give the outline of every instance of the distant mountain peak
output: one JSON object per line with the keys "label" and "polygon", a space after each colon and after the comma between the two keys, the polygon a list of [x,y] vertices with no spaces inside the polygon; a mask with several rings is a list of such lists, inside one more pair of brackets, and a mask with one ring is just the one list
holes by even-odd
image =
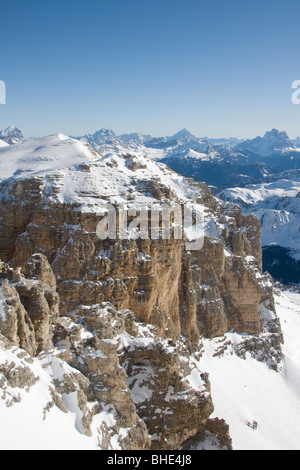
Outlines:
{"label": "distant mountain peak", "polygon": [[11,125],[5,129],[1,130],[0,131],[0,139],[5,142],[9,144],[19,143],[24,141],[25,139],[20,129],[13,125]]}
{"label": "distant mountain peak", "polygon": [[172,138],[175,139],[193,140],[197,139],[196,138],[188,129],[185,128],[181,130],[173,135]]}
{"label": "distant mountain peak", "polygon": [[273,137],[275,138],[279,137],[289,139],[288,135],[287,135],[286,131],[280,131],[277,129],[273,128],[271,131],[267,131],[264,136],[264,138],[269,137]]}

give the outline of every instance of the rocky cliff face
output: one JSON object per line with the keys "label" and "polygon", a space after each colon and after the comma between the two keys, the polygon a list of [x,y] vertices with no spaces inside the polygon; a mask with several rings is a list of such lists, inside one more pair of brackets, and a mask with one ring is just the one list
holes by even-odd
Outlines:
{"label": "rocky cliff face", "polygon": [[[249,334],[240,347],[240,353],[257,350],[262,345],[280,357],[280,328],[275,318],[269,277],[261,273],[260,223],[252,216],[244,216],[237,205],[218,201],[204,184],[197,184],[172,173],[162,165],[141,157],[108,157],[104,159],[85,147],[80,164],[46,170],[10,178],[0,184],[0,214],[1,302],[0,329],[3,349],[20,348],[36,360],[58,361],[66,373],[51,383],[52,404],[68,413],[68,396],[75,393],[77,397],[78,429],[87,435],[97,435],[99,448],[146,449],[178,449],[199,433],[219,428],[209,420],[213,408],[208,377],[201,368],[201,339],[222,336],[229,330]],[[203,247],[198,250],[188,249],[184,239],[132,237],[100,240],[96,232],[101,204],[111,201],[116,208],[121,197],[126,197],[128,206],[137,209],[136,204],[195,204],[205,215],[205,234]],[[0,365],[4,389],[11,387],[9,365]],[[271,365],[276,369],[276,359]]]}
{"label": "rocky cliff face", "polygon": [[[103,301],[110,301],[119,309],[132,309],[140,320],[159,326],[162,333],[175,338],[181,333],[185,333],[195,344],[201,335],[212,336],[222,334],[229,329],[259,333],[261,329],[259,306],[264,290],[261,274],[260,226],[257,220],[251,216],[245,217],[237,206],[222,204],[212,199],[211,206],[207,205],[207,210],[218,216],[218,238],[208,235],[201,251],[186,251],[182,240],[173,239],[145,240],[99,240],[96,233],[97,224],[100,219],[94,214],[84,213],[74,204],[54,204],[50,206],[43,204],[43,181],[24,180],[13,184],[11,190],[14,195],[19,190],[19,197],[4,202],[1,209],[2,225],[0,246],[3,259],[28,272],[26,264],[31,255],[37,252],[43,253],[50,262],[57,281],[57,291],[60,297],[60,309],[63,314],[76,310],[80,305],[93,305]],[[210,190],[206,189],[202,199],[211,198]]]}

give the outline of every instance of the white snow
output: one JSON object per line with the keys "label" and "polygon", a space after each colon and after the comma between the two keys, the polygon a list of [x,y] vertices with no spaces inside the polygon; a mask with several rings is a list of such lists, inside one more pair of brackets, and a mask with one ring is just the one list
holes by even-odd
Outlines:
{"label": "white snow", "polygon": [[191,372],[186,378],[188,381],[191,387],[197,391],[201,392],[204,391],[204,386],[202,378],[201,378],[199,370],[195,367],[194,367]]}
{"label": "white snow", "polygon": [[[299,438],[300,432],[300,294],[287,292],[283,293],[277,292],[275,296],[277,313],[280,319],[284,338],[283,355],[281,370],[277,372],[269,368],[266,363],[256,361],[248,353],[246,361],[231,353],[222,356],[212,357],[216,350],[218,339],[204,341],[205,353],[199,364],[209,373],[211,384],[211,392],[215,410],[212,417],[224,418],[229,425],[234,450],[300,450],[300,444]],[[238,341],[238,335],[229,332],[225,337],[233,341]]]}
{"label": "white snow", "polygon": [[[7,450],[82,450],[96,450],[96,442],[77,431],[75,426],[76,416],[75,412],[65,413],[55,406],[47,408],[47,405],[53,400],[49,388],[53,388],[52,379],[49,374],[49,370],[45,370],[41,361],[36,357],[30,365],[30,369],[39,380],[31,387],[29,391],[19,388],[8,388],[0,397],[0,414],[1,418],[0,435],[0,450]],[[0,363],[13,362],[18,366],[24,367],[29,365],[24,359],[20,359],[18,356],[22,350],[16,348],[12,351],[2,350],[0,345]],[[7,407],[6,401],[8,397],[15,396],[21,400]]]}

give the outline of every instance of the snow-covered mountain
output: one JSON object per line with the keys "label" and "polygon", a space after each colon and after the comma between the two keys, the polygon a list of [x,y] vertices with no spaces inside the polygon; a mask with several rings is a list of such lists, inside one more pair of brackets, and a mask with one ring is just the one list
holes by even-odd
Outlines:
{"label": "snow-covered mountain", "polygon": [[229,188],[221,192],[218,196],[224,200],[237,202],[241,207],[244,213],[253,213],[258,217],[262,225],[262,243],[264,250],[265,268],[276,278],[286,283],[300,283],[300,238],[299,234],[300,226],[300,169],[298,170],[289,170],[266,178],[265,182],[246,186],[242,188]]}
{"label": "snow-covered mountain", "polygon": [[16,127],[11,125],[7,128],[3,130],[0,130],[0,141],[4,142],[8,144],[12,144],[24,142],[26,140],[23,135],[21,131],[21,130]]}
{"label": "snow-covered mountain", "polygon": [[197,181],[204,181],[208,184],[220,189],[236,186],[243,186],[250,183],[255,183],[270,174],[288,169],[297,169],[300,164],[300,151],[288,137],[286,132],[273,129],[263,136],[251,140],[229,139],[210,139],[196,137],[185,128],[173,135],[164,137],[151,137],[150,135],[132,134],[117,136],[113,131],[102,129],[94,134],[77,138],[87,142],[104,155],[115,153],[123,154],[134,152],[165,163],[173,170],[187,177],[192,177]]}
{"label": "snow-covered mountain", "polygon": [[46,194],[52,192],[61,203],[78,203],[82,201],[82,209],[96,210],[97,204],[101,207],[103,206],[103,198],[114,198],[125,201],[129,196],[133,202],[138,195],[139,202],[152,202],[151,192],[146,191],[147,182],[156,182],[158,194],[159,186],[169,188],[169,191],[175,193],[178,200],[187,201],[191,195],[196,200],[196,193],[182,176],[168,169],[165,165],[141,155],[130,157],[115,154],[103,156],[94,149],[83,139],[79,141],[62,134],[55,134],[35,140],[29,140],[23,143],[4,147],[0,149],[0,181],[20,180],[47,175]]}
{"label": "snow-covered mountain", "polygon": [[[259,157],[269,157],[277,153],[287,153],[294,150],[298,152],[296,143],[297,139],[293,141],[289,138],[286,132],[273,129],[265,133],[263,137],[257,137],[253,139],[244,140],[235,138],[210,138],[196,137],[185,128],[170,136],[158,137],[154,137],[137,133],[125,134],[117,136],[112,130],[102,129],[93,134],[89,134],[76,138],[86,141],[99,150],[107,151],[117,149],[119,145],[123,150],[127,145],[129,149],[140,147],[141,151],[144,147],[164,151],[164,157],[173,155],[176,151],[177,156],[190,150],[209,156],[216,152],[222,157],[224,149],[232,149],[231,156],[235,158],[242,153],[244,156]],[[161,153],[158,153],[157,159],[161,158]]]}
{"label": "snow-covered mountain", "polygon": [[30,140],[1,148],[0,153],[0,181],[6,180],[13,177],[18,178],[24,178],[41,173],[56,171],[81,163],[85,160],[90,160],[95,159],[100,156],[85,144],[71,138],[62,134],[56,134],[35,140]]}
{"label": "snow-covered mountain", "polygon": [[79,138],[78,139],[87,141],[88,143],[94,147],[101,147],[106,145],[110,145],[112,146],[117,145],[118,141],[117,137],[113,131],[109,129],[101,129],[93,134],[86,134],[86,135]]}
{"label": "snow-covered mountain", "polygon": [[[233,145],[220,141],[211,139],[207,141],[198,139],[197,143],[190,141],[182,145],[171,146],[166,140],[163,154],[160,160],[176,171],[188,177],[192,177],[198,181],[204,180],[208,184],[220,189],[237,186],[243,186],[247,184],[262,181],[271,174],[287,170],[300,168],[300,151],[288,137],[286,133],[273,129],[263,136],[250,140],[241,141]],[[146,145],[151,146],[151,141]]]}
{"label": "snow-covered mountain", "polygon": [[[208,139],[196,137],[185,128],[171,136],[157,137],[135,133],[118,135],[110,129],[102,129],[94,133],[75,138],[83,144],[88,144],[104,157],[116,155],[134,155],[138,158],[147,157],[151,160],[161,162],[176,172],[186,177],[191,177],[196,181],[204,181],[223,197],[239,203],[247,213],[253,211],[263,221],[263,246],[278,246],[277,250],[292,250],[294,260],[297,256],[297,226],[298,220],[294,212],[286,207],[287,201],[286,186],[279,183],[283,179],[288,179],[293,187],[297,187],[298,181],[293,182],[293,172],[300,168],[300,150],[284,131],[273,129],[265,133],[263,137],[243,141],[236,139]],[[265,190],[266,184],[270,182],[271,177],[274,186],[278,180],[278,186],[276,192],[276,199],[267,197],[267,207],[264,206],[265,197],[261,195]],[[230,188],[243,188],[250,184],[254,185],[248,191],[252,191],[253,196],[252,201],[247,203],[240,195],[240,189],[227,192],[219,192]],[[1,133],[11,142],[14,134],[14,142],[21,135],[20,131],[11,127]],[[276,271],[272,270],[273,274],[278,277],[281,265],[287,257],[280,252],[279,258],[276,262]],[[297,196],[289,194],[289,201]],[[290,172],[288,176],[281,176],[286,171]],[[270,199],[275,203],[273,208]],[[267,257],[267,251],[265,247],[264,252]],[[294,206],[290,201],[289,206]]]}
{"label": "snow-covered mountain", "polygon": [[127,144],[131,145],[136,144],[142,145],[147,143],[148,141],[152,139],[152,137],[149,133],[149,135],[145,135],[138,133],[132,133],[128,134],[123,134],[118,137],[119,141],[123,143],[124,145]]}
{"label": "snow-covered mountain", "polygon": [[0,147],[5,147],[9,145],[9,144],[4,141],[0,139]]}

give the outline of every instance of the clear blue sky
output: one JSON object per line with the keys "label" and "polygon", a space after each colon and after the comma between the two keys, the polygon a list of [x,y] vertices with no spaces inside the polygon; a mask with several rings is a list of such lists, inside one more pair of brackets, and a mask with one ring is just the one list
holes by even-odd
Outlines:
{"label": "clear blue sky", "polygon": [[136,131],[156,136],[170,135],[185,127],[198,136],[221,137],[227,136],[254,137],[274,127],[287,132],[292,138],[300,134],[300,107],[291,103],[291,83],[300,78],[300,0],[225,0],[221,1],[183,0],[71,0],[33,0],[27,1],[11,0],[1,3],[0,32],[0,79],[7,83],[7,105],[0,105],[0,129],[12,124],[21,128],[27,137],[61,132],[76,136],[94,132],[102,127],[113,129],[117,134]]}

